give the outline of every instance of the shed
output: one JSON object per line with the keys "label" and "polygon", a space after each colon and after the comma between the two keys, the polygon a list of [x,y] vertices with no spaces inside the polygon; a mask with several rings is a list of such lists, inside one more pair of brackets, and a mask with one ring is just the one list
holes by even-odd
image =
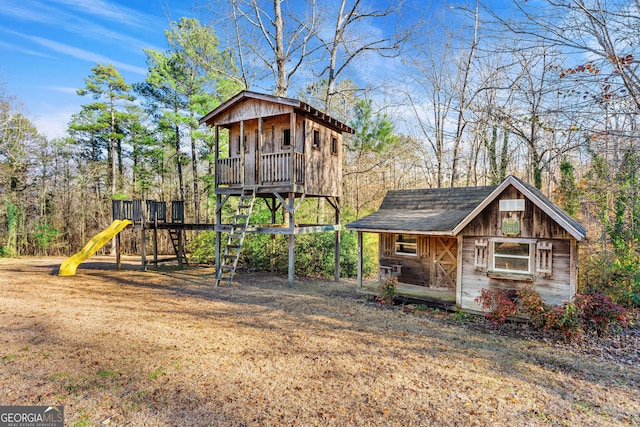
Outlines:
{"label": "shed", "polygon": [[[574,219],[547,198],[536,188],[513,176],[509,176],[498,186],[469,187],[391,191],[387,193],[379,210],[347,225],[347,229],[357,231],[360,258],[362,254],[362,232],[379,234],[379,281],[390,275],[397,276],[399,294],[417,299],[458,307],[467,311],[481,311],[475,300],[482,288],[512,290],[532,284],[548,304],[557,304],[572,299],[576,292],[578,243],[585,238],[585,229]],[[358,285],[364,292],[368,289],[363,283],[361,266],[358,272]]]}

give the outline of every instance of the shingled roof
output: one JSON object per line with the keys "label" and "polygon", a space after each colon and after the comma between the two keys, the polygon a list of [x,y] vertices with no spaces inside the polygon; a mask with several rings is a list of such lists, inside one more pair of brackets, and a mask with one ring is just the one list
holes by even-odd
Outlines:
{"label": "shingled roof", "polygon": [[379,210],[347,225],[347,229],[363,231],[388,231],[413,233],[446,234],[450,235],[454,227],[470,214],[497,186],[487,186],[483,187],[468,187],[388,191]]}
{"label": "shingled roof", "polygon": [[430,189],[388,191],[378,211],[348,224],[346,229],[369,232],[386,232],[441,235],[456,235],[492,201],[501,194],[508,185],[513,185],[536,205],[562,226],[579,241],[585,237],[585,230],[581,225],[548,199],[536,188],[513,176],[509,176],[498,186],[465,187]]}

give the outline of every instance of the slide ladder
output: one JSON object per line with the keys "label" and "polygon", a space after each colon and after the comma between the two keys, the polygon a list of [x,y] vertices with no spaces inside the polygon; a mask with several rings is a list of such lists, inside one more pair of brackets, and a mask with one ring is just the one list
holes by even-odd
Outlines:
{"label": "slide ladder", "polygon": [[169,229],[168,232],[177,258],[180,264],[189,265],[184,248],[185,244],[186,246],[184,231],[179,229]]}
{"label": "slide ladder", "polygon": [[215,286],[218,286],[222,281],[227,280],[230,286],[236,269],[244,239],[255,200],[257,187],[255,186],[242,187],[243,188],[228,238],[227,244],[220,265],[216,278]]}

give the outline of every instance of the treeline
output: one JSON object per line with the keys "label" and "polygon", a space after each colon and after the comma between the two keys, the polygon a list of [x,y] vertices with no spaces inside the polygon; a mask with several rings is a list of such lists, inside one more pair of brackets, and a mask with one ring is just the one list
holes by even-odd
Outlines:
{"label": "treeline", "polygon": [[[110,202],[113,198],[170,200],[185,199],[188,219],[203,222],[213,222],[212,137],[210,130],[199,126],[197,119],[243,88],[298,98],[352,126],[357,133],[345,140],[343,218],[348,221],[373,211],[389,189],[497,184],[508,174],[514,174],[535,185],[587,227],[589,239],[583,247],[582,287],[613,288],[629,304],[640,304],[640,197],[638,190],[640,159],[638,148],[640,13],[638,3],[622,1],[578,0],[569,3],[513,1],[508,17],[477,2],[465,7],[430,8],[424,14],[422,2],[378,2],[378,7],[356,0],[285,2],[211,0],[212,21],[207,26],[194,19],[182,18],[165,31],[167,45],[164,51],[146,50],[148,72],[144,82],[127,83],[112,64],[96,64],[78,91],[88,102],[71,118],[66,138],[47,141],[21,112],[19,102],[3,91],[0,95],[0,249],[4,256],[71,253],[110,221]],[[205,235],[192,248],[205,260],[208,256]],[[324,216],[322,204],[307,203],[308,216]],[[310,245],[322,245],[322,237]],[[263,262],[252,257],[253,266]]]}

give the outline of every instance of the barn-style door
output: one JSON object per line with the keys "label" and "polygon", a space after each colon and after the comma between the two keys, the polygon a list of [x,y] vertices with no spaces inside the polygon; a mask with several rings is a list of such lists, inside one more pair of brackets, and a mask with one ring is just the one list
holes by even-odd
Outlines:
{"label": "barn-style door", "polygon": [[431,237],[431,243],[433,262],[431,270],[431,283],[430,287],[456,289],[457,253],[457,239],[445,237]]}

